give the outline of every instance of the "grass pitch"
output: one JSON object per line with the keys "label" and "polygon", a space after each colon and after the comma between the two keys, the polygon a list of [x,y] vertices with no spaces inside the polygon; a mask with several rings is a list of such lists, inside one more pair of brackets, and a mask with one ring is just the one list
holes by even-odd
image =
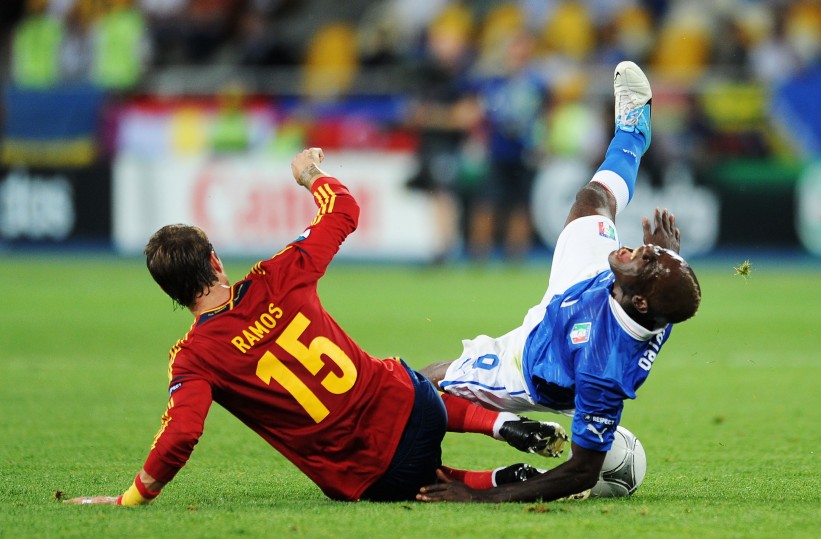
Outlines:
{"label": "grass pitch", "polygon": [[[640,537],[816,537],[821,523],[821,415],[818,404],[821,370],[819,323],[821,315],[821,264],[791,267],[776,263],[757,264],[747,280],[734,275],[734,264],[696,264],[705,297],[698,317],[676,328],[636,401],[627,402],[622,423],[638,435],[648,452],[648,476],[632,498],[502,505],[331,502],[287,461],[220,408],[213,406],[204,434],[188,465],[152,505],[140,508],[69,506],[55,500],[57,490],[68,496],[122,493],[142,465],[166,402],[167,349],[191,326],[188,311],[177,311],[151,280],[140,259],[9,257],[0,258],[3,306],[0,316],[0,537],[430,537],[582,537],[606,535]],[[401,355],[416,368],[460,354],[460,339],[483,333],[497,336],[518,325],[527,308],[539,300],[546,284],[547,270],[540,266],[430,269],[333,264],[319,288],[327,308],[366,350],[377,356]],[[444,446],[444,462],[457,467],[485,468],[523,461],[542,467],[556,463],[522,454],[503,444],[478,435],[448,434]],[[241,279],[251,264],[228,262],[229,276]]]}

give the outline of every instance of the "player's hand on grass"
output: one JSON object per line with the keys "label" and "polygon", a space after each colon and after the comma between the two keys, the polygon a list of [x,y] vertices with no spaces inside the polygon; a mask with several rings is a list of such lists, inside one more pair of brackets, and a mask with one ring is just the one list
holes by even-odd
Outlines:
{"label": "player's hand on grass", "polygon": [[644,240],[644,244],[652,244],[664,248],[679,252],[680,248],[680,231],[675,225],[675,216],[665,208],[663,211],[656,207],[654,215],[654,221],[652,229],[648,218],[644,217],[642,220],[642,225]]}
{"label": "player's hand on grass", "polygon": [[64,500],[64,503],[76,504],[80,504],[87,505],[85,504],[108,505],[117,505],[117,497],[107,496],[87,496],[85,497],[77,497],[69,499]]}
{"label": "player's hand on grass", "polygon": [[449,478],[441,469],[436,472],[439,482],[433,485],[422,487],[416,497],[417,501],[430,502],[440,502],[444,501],[459,502],[475,502],[482,501],[483,491],[470,488],[463,483]]}

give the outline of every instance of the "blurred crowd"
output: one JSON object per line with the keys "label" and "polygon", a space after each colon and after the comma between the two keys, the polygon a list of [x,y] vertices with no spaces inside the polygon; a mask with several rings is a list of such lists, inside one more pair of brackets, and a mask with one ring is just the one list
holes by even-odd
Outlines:
{"label": "blurred crowd", "polygon": [[[713,153],[760,156],[795,151],[767,127],[766,100],[773,90],[818,66],[821,55],[821,1],[815,0],[199,0],[4,0],[1,10],[5,75],[17,88],[45,88],[78,81],[116,92],[151,92],[150,75],[180,66],[235,66],[250,69],[287,69],[299,74],[301,96],[307,99],[331,100],[369,91],[367,74],[391,73],[389,90],[410,98],[404,123],[419,135],[419,169],[407,185],[430,193],[436,201],[441,231],[464,231],[468,251],[477,258],[487,258],[499,240],[509,256],[524,256],[530,249],[533,235],[528,207],[531,184],[545,158],[567,155],[593,162],[600,157],[612,119],[612,101],[607,97],[613,65],[626,58],[646,67],[659,94],[657,139],[650,160],[705,161]],[[443,257],[462,240],[455,232],[447,232]],[[278,88],[250,88],[251,93],[275,95]]]}
{"label": "blurred crowd", "polygon": [[147,71],[171,65],[229,64],[261,67],[318,65],[338,70],[338,89],[343,92],[359,68],[405,65],[425,55],[431,31],[453,33],[452,39],[464,40],[476,65],[488,70],[499,66],[500,43],[512,31],[525,27],[535,38],[534,56],[548,77],[559,78],[573,67],[581,71],[588,65],[611,64],[627,56],[663,76],[688,81],[717,65],[725,72],[774,85],[817,60],[821,43],[821,4],[816,0],[477,0],[87,0],[4,0],[1,9],[4,43],[14,80],[19,84],[39,86],[82,79],[113,87],[135,85]]}

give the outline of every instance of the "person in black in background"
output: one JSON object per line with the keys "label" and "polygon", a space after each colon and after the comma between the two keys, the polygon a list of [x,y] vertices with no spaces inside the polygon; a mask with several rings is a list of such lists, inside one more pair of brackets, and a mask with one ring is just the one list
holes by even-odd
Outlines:
{"label": "person in black in background", "polygon": [[470,43],[471,22],[460,9],[446,10],[427,29],[424,57],[415,68],[412,81],[413,94],[406,121],[409,126],[417,130],[419,135],[418,168],[407,184],[409,188],[425,191],[433,197],[436,223],[440,242],[437,248],[435,262],[440,263],[446,261],[460,241],[460,181],[462,145],[470,128],[479,122],[481,113],[476,100],[465,98],[465,74],[472,64],[472,51]]}

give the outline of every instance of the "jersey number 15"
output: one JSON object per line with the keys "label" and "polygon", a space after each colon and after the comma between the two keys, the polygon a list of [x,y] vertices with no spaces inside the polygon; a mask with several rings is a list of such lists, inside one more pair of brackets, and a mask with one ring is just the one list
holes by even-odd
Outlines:
{"label": "jersey number 15", "polygon": [[[320,383],[329,393],[338,395],[349,391],[353,386],[357,377],[356,367],[346,353],[336,344],[324,336],[316,336],[307,346],[298,339],[312,322],[300,312],[295,317],[276,340],[277,344],[305,367],[313,377],[326,365],[323,356],[333,361],[342,372],[341,376],[331,372],[324,376]],[[269,386],[273,380],[280,384],[300,404],[317,424],[331,413],[320,398],[289,368],[269,350],[264,353],[257,364],[256,375]]]}

